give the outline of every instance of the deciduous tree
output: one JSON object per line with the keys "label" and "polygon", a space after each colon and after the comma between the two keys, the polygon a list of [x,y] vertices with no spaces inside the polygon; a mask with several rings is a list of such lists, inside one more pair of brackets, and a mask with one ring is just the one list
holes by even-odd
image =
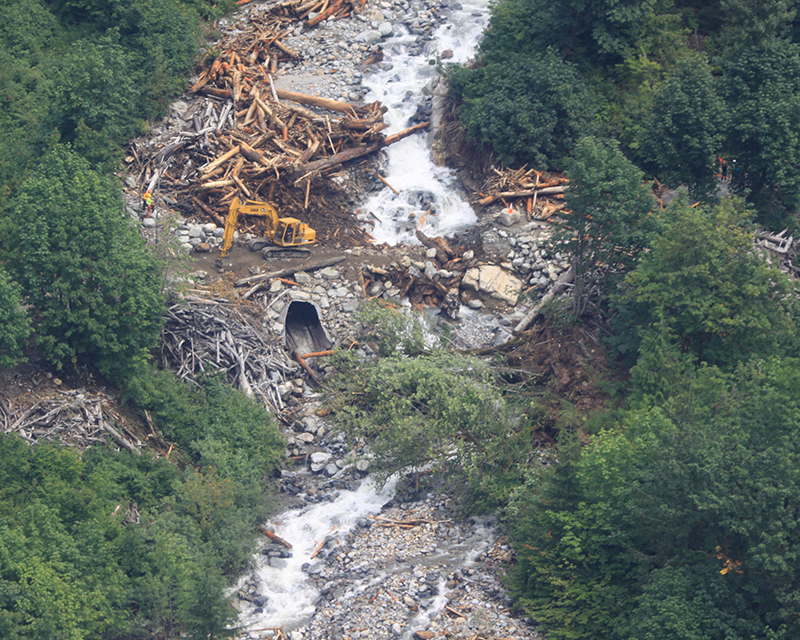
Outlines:
{"label": "deciduous tree", "polygon": [[717,92],[716,85],[706,58],[701,55],[692,55],[679,62],[672,70],[654,96],[652,111],[643,131],[639,145],[642,154],[651,164],[663,181],[686,184],[694,197],[710,198],[716,194],[717,182],[714,175],[715,162],[722,149],[726,124],[724,105]]}
{"label": "deciduous tree", "polygon": [[766,356],[777,353],[792,342],[795,331],[793,319],[796,303],[785,275],[754,252],[752,233],[749,223],[751,214],[740,200],[726,199],[713,208],[689,207],[685,199],[672,204],[665,213],[666,225],[627,282],[633,286],[636,299],[649,305],[654,320],[673,333],[683,351],[689,351],[700,361],[729,366],[752,355]]}
{"label": "deciduous tree", "polygon": [[757,208],[760,220],[770,227],[784,228],[788,213],[800,210],[800,172],[796,169],[800,163],[800,45],[785,40],[773,38],[751,45],[732,46],[726,52],[723,63],[722,93],[725,99],[728,119],[728,134],[727,147],[736,165],[732,178],[732,186],[735,191],[746,196]]}
{"label": "deciduous tree", "polygon": [[542,54],[512,55],[502,62],[494,62],[471,69],[463,68],[451,70],[450,83],[455,93],[463,102],[460,112],[460,119],[469,139],[490,145],[504,163],[512,165],[530,164],[541,168],[563,166],[563,161],[578,138],[587,133],[593,112],[591,95],[572,64],[564,62],[550,51]]}

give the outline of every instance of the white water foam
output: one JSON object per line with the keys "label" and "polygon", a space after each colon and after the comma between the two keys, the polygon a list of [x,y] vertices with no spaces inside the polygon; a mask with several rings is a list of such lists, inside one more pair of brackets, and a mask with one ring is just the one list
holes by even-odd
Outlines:
{"label": "white water foam", "polygon": [[356,491],[341,491],[334,501],[315,504],[306,508],[284,512],[265,527],[292,545],[292,556],[279,562],[282,566],[270,566],[267,556],[259,555],[254,557],[255,571],[259,584],[259,592],[268,599],[261,612],[241,616],[238,624],[246,629],[281,627],[293,628],[301,624],[314,613],[319,592],[308,580],[308,575],[302,568],[305,563],[314,564],[322,561],[310,558],[319,545],[330,535],[344,536],[355,527],[358,519],[379,513],[383,505],[391,499],[395,491],[396,479],[391,479],[383,486],[377,486],[371,480],[364,481]]}
{"label": "white water foam", "polygon": [[[388,160],[384,170],[386,181],[401,193],[397,194],[387,187],[373,194],[364,205],[364,221],[376,222],[369,230],[376,241],[391,244],[416,243],[415,231],[418,227],[428,235],[451,235],[475,224],[476,216],[460,186],[453,170],[435,165],[432,160],[428,133],[423,131],[386,148]],[[453,55],[449,62],[464,63],[472,57],[488,21],[488,0],[466,0],[459,11],[454,11],[447,22],[438,27],[425,55],[408,56],[408,47],[415,42],[415,37],[399,27],[395,29],[400,32],[384,44],[385,60],[394,66],[389,70],[377,72],[365,77],[364,85],[371,89],[365,101],[379,100],[389,108],[383,119],[389,124],[387,135],[409,127],[409,118],[415,114],[424,87],[436,74],[436,67],[428,62],[437,59],[443,50],[451,50]]]}

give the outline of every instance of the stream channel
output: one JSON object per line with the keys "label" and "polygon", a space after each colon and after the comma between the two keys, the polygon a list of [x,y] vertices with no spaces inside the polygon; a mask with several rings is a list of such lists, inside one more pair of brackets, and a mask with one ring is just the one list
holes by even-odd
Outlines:
{"label": "stream channel", "polygon": [[[377,243],[400,244],[417,242],[414,232],[418,225],[428,236],[448,236],[473,226],[477,219],[453,169],[436,165],[432,159],[429,134],[411,136],[386,148],[388,159],[384,169],[386,180],[399,194],[386,187],[372,195],[362,207],[378,220],[371,232]],[[393,68],[374,72],[364,78],[364,83],[370,90],[365,99],[366,103],[378,100],[389,108],[383,119],[389,126],[386,135],[408,128],[410,118],[415,114],[426,85],[437,76],[437,67],[428,62],[440,57],[442,52],[451,51],[453,56],[443,62],[464,63],[471,59],[488,21],[488,0],[465,0],[459,3],[451,2],[448,8],[451,13],[449,19],[434,32],[430,47],[422,55],[412,56],[407,52],[416,37],[403,30],[384,45],[385,58]]]}
{"label": "stream channel", "polygon": [[[378,514],[395,493],[394,480],[378,487],[369,476],[352,490],[343,489],[332,493],[331,499],[280,513],[264,526],[293,545],[289,557],[277,558],[258,553],[252,558],[250,571],[240,579],[237,590],[248,581],[258,585],[259,597],[257,603],[243,607],[237,624],[246,638],[272,638],[267,629],[281,627],[288,638],[324,638],[305,630],[317,611],[321,598],[318,582],[310,578],[321,571],[322,558],[311,558],[321,541],[337,537],[342,541],[369,518]],[[397,195],[388,187],[373,193],[361,207],[381,221],[370,231],[377,241],[395,244],[415,242],[414,231],[419,224],[428,235],[451,235],[474,225],[476,218],[453,170],[434,165],[429,144],[430,134],[412,136],[387,148],[388,157],[384,170],[386,181],[401,192]],[[471,58],[488,21],[488,0],[463,0],[460,4],[450,3],[450,18],[437,28],[422,55],[409,55],[408,50],[417,37],[396,25],[394,35],[383,43],[386,65],[365,77],[364,84],[370,89],[365,101],[381,100],[389,109],[384,118],[389,125],[386,134],[405,129],[420,103],[424,87],[436,76],[436,66],[428,63],[449,49],[454,54],[448,61],[462,63]],[[495,536],[491,528],[473,523],[468,536],[439,543],[422,563],[458,570],[468,567],[493,543]],[[442,577],[432,590],[435,595],[421,613],[408,619],[401,629],[395,628],[393,636],[406,640],[444,609],[448,602],[446,580]],[[381,564],[373,582],[399,569],[390,562]],[[402,569],[408,569],[409,562],[401,561]]]}

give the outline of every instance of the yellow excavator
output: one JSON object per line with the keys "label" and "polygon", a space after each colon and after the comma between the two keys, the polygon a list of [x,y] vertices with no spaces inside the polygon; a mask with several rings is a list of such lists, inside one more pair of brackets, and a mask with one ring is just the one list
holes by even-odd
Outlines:
{"label": "yellow excavator", "polygon": [[243,203],[236,196],[231,203],[226,221],[222,245],[218,257],[219,261],[230,252],[233,244],[233,238],[237,222],[240,215],[262,216],[267,219],[267,231],[263,237],[251,239],[247,244],[251,251],[261,251],[264,258],[281,257],[308,257],[312,252],[299,246],[314,243],[316,239],[316,232],[306,224],[297,219],[290,217],[279,218],[276,209],[268,203],[250,200]]}

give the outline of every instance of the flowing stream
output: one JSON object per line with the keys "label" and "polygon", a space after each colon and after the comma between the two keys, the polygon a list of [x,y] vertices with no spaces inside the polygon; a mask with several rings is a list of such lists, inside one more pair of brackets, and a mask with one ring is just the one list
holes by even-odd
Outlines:
{"label": "flowing stream", "polygon": [[341,491],[333,502],[319,503],[306,508],[287,511],[277,516],[266,526],[277,535],[292,544],[291,557],[274,562],[261,555],[255,557],[253,561],[260,586],[260,591],[267,599],[262,611],[241,617],[238,624],[246,628],[284,627],[290,630],[308,619],[314,612],[319,593],[307,580],[308,576],[303,567],[306,563],[314,564],[315,560],[310,559],[317,546],[330,535],[345,536],[356,526],[359,519],[379,512],[384,504],[389,501],[394,493],[396,481],[390,481],[380,488],[367,479],[356,491]]}
{"label": "flowing stream", "polygon": [[[239,627],[252,630],[275,627],[291,630],[303,624],[313,616],[320,594],[307,578],[321,560],[310,558],[318,545],[331,535],[345,537],[361,519],[378,513],[394,494],[395,481],[379,487],[367,478],[355,491],[340,490],[333,500],[278,514],[266,527],[293,545],[291,557],[275,560],[259,554],[253,558],[254,571],[240,581],[255,578],[265,601],[261,607],[240,616]],[[449,235],[475,224],[475,215],[460,187],[454,171],[433,164],[427,134],[412,136],[387,148],[388,160],[384,173],[387,182],[400,191],[399,196],[387,187],[373,194],[363,207],[382,221],[370,230],[376,241],[394,244],[416,241],[414,231],[418,225],[429,235]],[[395,36],[384,43],[385,61],[392,64],[392,69],[371,74],[364,81],[370,89],[366,101],[379,100],[390,108],[384,119],[390,125],[387,133],[397,132],[407,127],[421,100],[423,88],[436,74],[436,67],[428,61],[447,49],[453,51],[452,62],[464,62],[471,58],[488,20],[488,0],[464,0],[460,9],[454,10],[448,21],[437,28],[425,55],[412,56],[406,51],[416,38],[397,25]],[[490,530],[479,527],[467,548],[441,549],[431,561],[445,562],[455,567],[468,565],[488,544]],[[420,617],[432,617],[446,605],[446,598],[441,594]]]}
{"label": "flowing stream", "polygon": [[[370,231],[376,241],[391,244],[416,243],[415,230],[418,226],[428,235],[451,235],[475,224],[476,216],[463,191],[453,170],[435,165],[432,159],[428,133],[411,136],[386,148],[388,159],[385,169],[385,180],[400,193],[396,195],[388,186],[374,193],[362,207],[370,213],[363,217],[376,225]],[[408,48],[416,38],[398,27],[401,32],[383,45],[387,60],[393,68],[365,76],[364,85],[371,89],[365,101],[380,100],[389,109],[384,118],[388,125],[387,134],[398,132],[409,126],[409,120],[416,112],[424,87],[437,73],[436,66],[428,63],[449,49],[454,55],[444,62],[464,63],[473,57],[477,45],[488,22],[488,0],[464,0],[460,9],[452,11],[451,17],[434,32],[434,39],[427,44],[429,48],[422,56],[408,55]]]}

